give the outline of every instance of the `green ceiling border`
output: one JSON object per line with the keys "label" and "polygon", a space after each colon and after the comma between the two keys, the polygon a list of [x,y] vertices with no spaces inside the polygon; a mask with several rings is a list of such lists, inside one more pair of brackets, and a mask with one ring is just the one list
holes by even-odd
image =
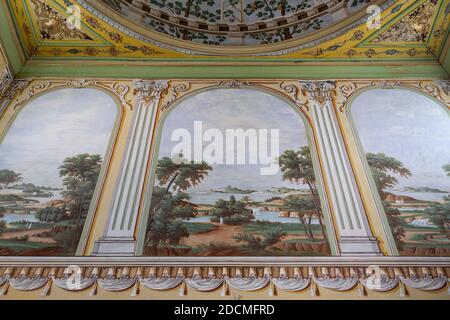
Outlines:
{"label": "green ceiling border", "polygon": [[0,4],[0,40],[2,44],[4,50],[13,73],[15,74],[19,72],[24,64],[25,60],[22,48],[19,48],[19,42],[15,29],[11,27],[9,14],[7,14],[8,10],[6,6],[6,2],[1,1]]}
{"label": "green ceiling border", "polygon": [[36,63],[26,64],[18,75],[20,77],[76,77],[127,78],[179,79],[210,78],[262,79],[266,78],[277,79],[293,79],[297,78],[306,79],[363,79],[372,78],[376,79],[391,78],[447,78],[448,74],[439,63],[386,65],[372,64],[361,65],[357,63],[344,65],[256,65],[168,65],[162,66],[122,65],[106,66],[85,64],[81,63],[66,64],[54,64],[50,63],[42,64]]}
{"label": "green ceiling border", "polygon": [[[181,59],[162,60],[154,59],[155,64],[159,62],[166,62],[166,65],[133,65],[134,60],[117,61],[115,65],[94,65],[84,60],[74,60],[62,61],[55,59],[32,59],[25,61],[23,50],[15,30],[12,26],[6,2],[0,2],[0,38],[14,73],[19,77],[84,77],[119,78],[155,78],[165,79],[208,78],[249,78],[262,79],[266,78],[287,79],[297,78],[308,79],[363,79],[372,78],[376,79],[391,78],[448,78],[450,71],[450,58],[448,41],[443,51],[447,52],[445,58],[440,57],[441,66],[436,61],[423,59],[415,61],[387,60],[357,60],[343,62],[338,60],[319,59],[304,61],[293,60],[280,62],[269,65],[257,65],[258,59],[251,59],[252,64],[246,59],[228,59],[196,61]],[[209,62],[210,64],[198,65],[204,62]],[[236,64],[223,64],[223,62]],[[216,63],[222,65],[212,65]],[[383,61],[387,64],[382,65]]]}
{"label": "green ceiling border", "polygon": [[450,75],[450,32],[448,32],[447,35],[446,41],[444,42],[443,47],[439,60],[444,70]]}

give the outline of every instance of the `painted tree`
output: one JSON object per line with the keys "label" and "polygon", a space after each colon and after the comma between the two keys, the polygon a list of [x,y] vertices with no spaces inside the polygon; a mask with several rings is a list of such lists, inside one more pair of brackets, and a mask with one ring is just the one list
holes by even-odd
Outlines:
{"label": "painted tree", "polygon": [[393,157],[389,157],[383,153],[367,153],[366,157],[374,179],[377,187],[382,199],[385,200],[388,194],[386,190],[395,186],[399,182],[395,176],[396,175],[402,177],[407,177],[411,176],[411,172],[398,160]]}
{"label": "painted tree", "polygon": [[[425,213],[429,215],[432,223],[436,225],[441,233],[450,239],[450,195],[443,198],[444,202],[440,204],[436,204],[427,209]],[[443,169],[447,174],[450,178],[450,163],[443,166]]]}
{"label": "painted tree", "polygon": [[[164,157],[158,161],[156,172],[159,187],[155,187],[152,196],[149,214],[145,244],[150,247],[154,253],[158,253],[158,247],[176,244],[184,237],[190,236],[187,229],[183,224],[181,220],[190,218],[194,216],[196,211],[195,206],[189,202],[189,196],[183,192],[194,186],[198,185],[207,175],[212,168],[205,162],[199,163],[183,161],[175,162],[170,157]],[[176,192],[174,195],[171,190]],[[179,159],[182,160],[182,154]]]}
{"label": "painted tree", "polygon": [[308,239],[314,239],[314,235],[312,231],[311,224],[307,222],[312,215],[311,213],[315,210],[314,200],[310,197],[306,197],[294,195],[290,195],[284,199],[284,204],[282,208],[283,210],[292,212],[297,212],[300,222],[304,229],[304,231]]}
{"label": "painted tree", "polygon": [[[248,4],[247,5],[244,10],[247,16],[251,16],[261,20],[269,20],[281,16],[285,16],[311,7],[311,0],[299,0],[295,1],[281,0],[255,0]],[[255,39],[260,40],[264,43],[272,43],[292,39],[294,35],[310,28],[320,29],[322,20],[316,19],[311,22],[304,24],[298,24],[294,26],[281,29],[274,32],[267,32],[251,35]]]}
{"label": "painted tree", "polygon": [[99,175],[102,163],[102,159],[100,155],[80,154],[73,157],[69,157],[65,159],[63,164],[59,168],[59,174],[63,181],[64,191],[61,192],[62,196],[70,200],[69,209],[73,227],[70,244],[70,248],[75,248],[82,230],[89,208]]}
{"label": "painted tree", "polygon": [[[312,158],[309,147],[305,146],[298,151],[287,150],[280,156],[279,163],[282,174],[283,180],[285,180],[299,184],[303,184],[307,185],[311,193],[314,210],[320,225],[323,238],[327,239],[326,233],[323,221],[323,215],[320,203],[320,197],[317,188]],[[309,214],[307,223],[311,225],[312,218],[313,214]]]}
{"label": "painted tree", "polygon": [[157,247],[164,247],[168,245],[178,244],[181,239],[189,236],[187,229],[182,223],[182,219],[185,219],[193,217],[195,212],[195,206],[188,202],[189,197],[186,193],[179,192],[174,195],[165,189],[157,186],[153,192],[152,200],[160,199],[157,207],[153,208],[154,212],[151,218],[151,223],[149,224],[146,239],[146,245],[153,247],[155,251]]}
{"label": "painted tree", "polygon": [[259,250],[264,250],[280,241],[284,237],[288,234],[281,229],[283,228],[275,228],[264,233],[262,237],[253,235],[248,233],[240,233],[232,237],[238,242],[241,242],[252,251]]}
{"label": "painted tree", "polygon": [[383,153],[367,153],[366,157],[376,185],[384,206],[386,215],[398,248],[401,249],[403,246],[404,229],[402,227],[402,221],[400,218],[400,211],[392,207],[386,199],[389,194],[386,190],[393,187],[399,182],[395,175],[405,178],[411,176],[411,172],[398,160],[393,157],[389,157]]}
{"label": "painted tree", "polygon": [[159,184],[161,186],[165,185],[168,192],[171,188],[175,191],[184,191],[200,183],[212,168],[206,162],[196,163],[193,161],[189,162],[185,161],[174,162],[170,157],[165,157],[158,161],[156,173]]}
{"label": "painted tree", "polygon": [[448,176],[450,176],[450,163],[447,164],[443,166],[443,170],[447,173]]}
{"label": "painted tree", "polygon": [[425,213],[430,216],[430,221],[438,227],[440,232],[444,235],[450,240],[450,195],[443,198],[445,202],[441,204],[437,204],[433,205],[425,210]]}
{"label": "painted tree", "polygon": [[213,208],[209,213],[211,217],[212,215],[211,222],[218,222],[222,218],[224,224],[235,225],[241,224],[246,222],[250,222],[254,217],[252,211],[252,210],[246,208],[246,203],[242,201],[237,201],[234,196],[230,196],[229,201],[222,199],[217,200]]}
{"label": "painted tree", "polygon": [[11,184],[14,183],[18,182],[22,180],[21,174],[19,173],[17,173],[11,170],[3,169],[5,170],[0,170],[0,188],[1,190],[1,186],[6,187]]}

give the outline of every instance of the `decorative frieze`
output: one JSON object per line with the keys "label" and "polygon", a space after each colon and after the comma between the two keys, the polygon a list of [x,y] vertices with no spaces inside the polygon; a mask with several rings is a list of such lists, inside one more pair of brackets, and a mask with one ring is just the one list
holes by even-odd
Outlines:
{"label": "decorative frieze", "polygon": [[448,284],[448,274],[440,267],[429,267],[429,274],[415,274],[418,267],[410,266],[406,275],[400,275],[396,272],[401,266],[380,268],[374,275],[372,266],[360,267],[317,267],[312,266],[286,267],[267,267],[263,268],[247,267],[193,267],[195,268],[134,266],[121,265],[112,267],[86,267],[62,266],[52,267],[46,266],[34,268],[22,267],[7,267],[0,276],[0,295],[7,295],[10,288],[19,291],[38,291],[42,296],[51,295],[51,286],[74,292],[88,290],[85,295],[94,296],[98,294],[98,288],[111,292],[116,292],[123,295],[137,296],[144,293],[141,288],[159,291],[166,291],[179,288],[178,294],[182,296],[188,294],[190,290],[201,292],[208,292],[218,290],[221,297],[229,296],[231,289],[247,292],[262,290],[266,290],[269,296],[277,295],[278,291],[291,292],[301,292],[309,289],[310,296],[319,296],[321,289],[333,290],[337,293],[349,291],[357,288],[356,293],[360,296],[366,295],[368,291],[388,292],[400,287],[399,292],[400,296],[408,296],[408,288],[429,292],[442,290]]}

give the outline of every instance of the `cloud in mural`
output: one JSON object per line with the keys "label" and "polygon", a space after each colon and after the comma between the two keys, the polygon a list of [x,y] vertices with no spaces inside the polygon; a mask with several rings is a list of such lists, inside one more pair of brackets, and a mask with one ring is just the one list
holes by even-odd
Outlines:
{"label": "cloud in mural", "polygon": [[46,94],[29,103],[18,115],[0,146],[0,169],[8,169],[22,173],[24,181],[38,185],[58,187],[62,184],[58,174],[58,168],[63,162],[65,158],[82,153],[97,154],[104,156],[117,114],[117,108],[113,99],[106,94],[97,90],[89,89],[63,89]]}

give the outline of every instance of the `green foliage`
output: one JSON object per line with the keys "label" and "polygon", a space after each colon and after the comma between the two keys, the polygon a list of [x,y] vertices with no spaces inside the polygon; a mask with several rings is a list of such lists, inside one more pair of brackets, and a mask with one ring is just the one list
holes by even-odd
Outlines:
{"label": "green foliage", "polygon": [[450,163],[447,164],[443,166],[443,170],[447,173],[448,176],[450,176]]}
{"label": "green foliage", "polygon": [[403,222],[400,216],[402,214],[401,213],[398,209],[391,207],[389,203],[383,200],[383,204],[384,208],[388,221],[392,233],[398,249],[401,251],[405,244],[403,241],[404,235],[405,237],[405,232],[402,226]]}
{"label": "green foliage", "polygon": [[200,223],[184,222],[184,224],[186,227],[189,234],[195,234],[207,232],[212,231],[216,229],[216,226],[212,224],[206,223]]}
{"label": "green foliage", "polygon": [[[146,245],[155,247],[162,246],[169,244],[174,245],[179,243],[182,238],[190,236],[188,230],[182,220],[194,217],[196,210],[194,205],[188,201],[190,196],[182,192],[200,183],[212,168],[206,162],[198,163],[184,161],[176,162],[166,156],[158,161],[156,173],[159,185],[164,187],[155,187],[152,196],[146,239]],[[179,191],[174,195],[170,190]]]}
{"label": "green foliage", "polygon": [[[63,164],[59,168],[59,174],[63,181],[64,191],[60,194],[69,200],[69,209],[75,228],[73,231],[71,247],[75,247],[76,245],[87,215],[91,201],[101,169],[102,159],[100,155],[79,154],[73,157],[69,157],[65,159]],[[63,243],[66,243],[66,239],[64,239]]]}
{"label": "green foliage", "polygon": [[446,196],[448,197],[444,197],[445,203],[432,205],[431,207],[426,209],[425,213],[429,215],[431,222],[435,224],[439,229],[440,232],[447,237],[450,238],[450,196]]}
{"label": "green foliage", "polygon": [[[396,177],[391,174],[395,174],[404,177],[411,176],[411,172],[398,160],[393,157],[389,157],[383,153],[367,153],[366,157],[379,193],[382,200],[386,200],[387,194],[386,189],[391,188],[399,182]],[[405,233],[403,228],[399,210],[390,206],[389,202],[383,201],[383,204],[388,221],[395,241],[398,249],[401,250],[404,246],[403,238]]]}
{"label": "green foliage", "polygon": [[6,222],[4,220],[0,220],[0,232],[6,229],[7,228],[6,226]]}
{"label": "green foliage", "polygon": [[382,198],[384,200],[386,196],[385,190],[394,186],[399,182],[396,177],[391,174],[395,174],[402,177],[406,177],[411,176],[411,172],[398,160],[393,157],[386,156],[384,153],[367,153],[366,155],[368,163],[372,172],[375,183]]}
{"label": "green foliage", "polygon": [[315,207],[314,200],[312,196],[306,196],[290,195],[284,199],[286,203],[282,206],[283,210],[291,212],[292,211],[297,212],[300,222],[303,226],[305,233],[309,239],[314,239],[314,235],[311,229],[311,223]]}
{"label": "green foliage", "polygon": [[300,184],[311,184],[315,183],[315,177],[313,163],[309,147],[303,146],[299,151],[287,150],[280,156],[279,161],[280,168],[282,172],[283,180],[288,180],[288,181]]}
{"label": "green foliage", "polygon": [[282,237],[286,236],[286,232],[283,231],[282,228],[277,228],[268,231],[261,237],[253,235],[249,233],[240,233],[232,238],[238,242],[242,242],[246,244],[244,245],[251,249],[256,250],[263,250],[279,242]]}
{"label": "green foliage", "polygon": [[[320,203],[319,195],[317,189],[313,163],[311,153],[309,147],[303,146],[299,151],[287,150],[283,153],[279,159],[279,163],[283,179],[295,183],[308,185],[312,196],[310,199],[294,198],[287,199],[287,208],[291,207],[292,212],[293,210],[301,212],[314,209],[320,224],[322,235],[324,239],[327,239],[324,225],[322,220],[323,216]],[[305,231],[309,238],[313,239],[313,234],[311,231],[311,214],[306,222],[302,221],[304,225]],[[299,216],[300,220],[304,219],[304,216]]]}
{"label": "green foliage", "polygon": [[189,197],[187,194],[179,192],[175,195],[163,188],[155,187],[152,197],[152,203],[157,201],[158,205],[153,207],[154,212],[149,221],[146,242],[147,245],[158,246],[164,246],[168,244],[178,244],[181,239],[189,236],[188,230],[181,220],[194,217],[195,207],[187,201]]}
{"label": "green foliage", "polygon": [[249,16],[254,15],[261,20],[265,20],[273,18],[279,15],[283,16],[287,13],[294,13],[311,7],[310,0],[300,0],[296,1],[280,0],[255,0],[245,6],[244,12]]}
{"label": "green foliage", "polygon": [[3,169],[5,170],[0,170],[0,184],[3,184],[4,186],[8,186],[9,184],[17,182],[21,180],[22,180],[21,174],[19,173],[17,173],[11,170]]}
{"label": "green foliage", "polygon": [[173,187],[173,190],[184,191],[200,183],[213,168],[205,162],[199,163],[183,161],[175,163],[170,157],[165,157],[158,161],[157,168],[157,178],[161,186],[167,185],[167,192]]}
{"label": "green foliage", "polygon": [[[174,0],[151,0],[151,4],[157,5],[161,8],[169,10],[171,13],[188,18],[188,17],[195,16],[196,18],[211,22],[217,22],[220,18],[220,10],[213,10],[214,5],[216,1],[212,0],[188,0],[184,1]],[[211,9],[207,10],[209,6]]]}
{"label": "green foliage", "polygon": [[60,207],[62,208],[54,207],[45,207],[47,208],[42,208],[37,211],[35,215],[36,219],[37,219],[43,222],[51,222],[56,223],[61,221],[70,219],[70,218],[66,213],[66,207]]}
{"label": "green foliage", "polygon": [[218,218],[222,217],[224,224],[234,225],[238,225],[250,221],[254,218],[252,210],[246,208],[246,204],[241,201],[237,201],[232,195],[228,201],[221,199],[217,200],[213,208],[210,212],[210,215]]}

